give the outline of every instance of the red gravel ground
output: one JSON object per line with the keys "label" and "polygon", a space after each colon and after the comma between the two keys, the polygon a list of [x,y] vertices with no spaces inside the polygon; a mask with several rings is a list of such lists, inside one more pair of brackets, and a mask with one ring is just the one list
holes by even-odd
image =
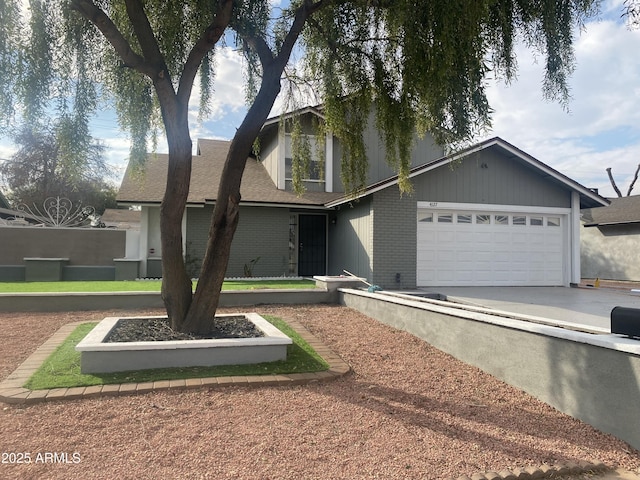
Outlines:
{"label": "red gravel ground", "polygon": [[[549,464],[599,460],[608,466],[640,472],[640,453],[618,440],[562,413],[481,371],[435,349],[415,337],[383,325],[349,308],[332,306],[260,307],[255,311],[298,320],[350,365],[354,371],[337,381],[290,387],[234,387],[181,391],[163,391],[150,394],[45,403],[28,406],[0,405],[0,448],[3,452],[0,479],[198,479],[371,479],[436,479]],[[0,314],[0,379],[5,377],[62,325],[77,320],[98,320],[115,312],[78,312],[58,314]],[[29,453],[32,464],[10,464],[14,453]],[[116,312],[115,315],[156,314],[160,311]]]}

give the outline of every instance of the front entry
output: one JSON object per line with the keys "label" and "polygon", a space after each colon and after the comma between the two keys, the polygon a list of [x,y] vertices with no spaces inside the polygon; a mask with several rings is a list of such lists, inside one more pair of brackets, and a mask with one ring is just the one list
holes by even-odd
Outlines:
{"label": "front entry", "polygon": [[327,226],[327,216],[323,214],[300,214],[298,220],[298,275],[302,276],[325,275],[326,271]]}

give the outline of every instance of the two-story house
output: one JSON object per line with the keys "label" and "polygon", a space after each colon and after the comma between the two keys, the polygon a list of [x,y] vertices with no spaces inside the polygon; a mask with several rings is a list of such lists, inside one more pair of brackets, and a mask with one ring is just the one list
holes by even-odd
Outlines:
{"label": "two-story house", "polygon": [[[345,193],[340,177],[341,141],[330,133],[318,138],[312,122],[322,120],[322,111],[314,107],[299,112],[303,129],[315,155],[303,196],[295,194],[291,184],[291,134],[278,117],[268,120],[261,131],[259,158],[248,158],[241,188],[240,220],[232,248],[227,277],[340,275],[344,269],[385,288],[413,288],[417,286],[470,285],[568,285],[580,281],[579,223],[580,209],[608,204],[604,198],[497,137],[448,156],[429,136],[416,140],[411,162],[412,195],[399,195],[397,177],[384,160],[384,147],[372,120],[365,134],[369,167],[366,189],[355,198]],[[198,140],[188,202],[182,225],[186,260],[192,274],[196,277],[205,246],[220,173],[230,142],[215,140]],[[141,277],[161,277],[160,255],[159,210],[166,179],[167,155],[152,154],[143,176],[125,175],[117,200],[122,205],[142,205],[142,216],[139,245],[130,251],[139,252]]]}

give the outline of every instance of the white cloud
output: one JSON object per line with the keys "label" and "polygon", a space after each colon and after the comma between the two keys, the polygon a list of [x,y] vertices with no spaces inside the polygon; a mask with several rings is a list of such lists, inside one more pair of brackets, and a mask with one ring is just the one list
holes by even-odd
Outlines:
{"label": "white cloud", "polygon": [[[517,49],[519,69],[518,79],[509,86],[494,84],[487,90],[490,103],[495,110],[492,130],[488,136],[499,136],[586,186],[599,188],[601,194],[614,196],[605,169],[611,166],[619,186],[626,188],[640,160],[640,79],[640,30],[630,30],[621,21],[601,20],[589,23],[576,39],[576,69],[569,81],[572,98],[567,112],[558,104],[542,99],[543,65],[535,62],[534,56],[523,47]],[[615,2],[605,5],[605,10],[612,19],[617,6],[620,15],[623,9]]]}
{"label": "white cloud", "polygon": [[[216,48],[215,59],[215,77],[212,82],[214,91],[212,96],[211,113],[206,120],[213,121],[230,112],[236,112],[245,108],[244,79],[243,68],[243,58],[238,52],[228,47]],[[197,79],[190,100],[190,124],[196,126],[200,107],[200,85]]]}

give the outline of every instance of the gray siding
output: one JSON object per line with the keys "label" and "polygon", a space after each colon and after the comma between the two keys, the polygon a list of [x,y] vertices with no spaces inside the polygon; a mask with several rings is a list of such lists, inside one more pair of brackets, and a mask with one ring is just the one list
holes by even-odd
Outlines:
{"label": "gray siding", "polygon": [[[231,277],[244,277],[244,266],[254,259],[260,257],[253,268],[253,276],[282,276],[287,274],[289,253],[288,246],[289,211],[285,208],[251,207],[241,207],[239,224],[232,243],[231,256],[226,276]],[[191,275],[197,276],[206,246],[211,215],[213,207],[209,206],[202,209],[189,209],[187,232],[187,261]]]}
{"label": "gray siding", "polygon": [[260,160],[269,174],[274,183],[277,184],[278,174],[278,129],[271,129],[268,135],[261,139],[260,152]]}
{"label": "gray siding", "polygon": [[[398,173],[387,164],[384,144],[375,125],[375,118],[373,114],[369,118],[369,123],[363,135],[367,153],[368,163],[367,184],[370,185],[394,176]],[[444,153],[443,147],[436,144],[428,133],[424,138],[415,137],[415,145],[412,153],[411,162],[412,167],[422,165],[443,157]],[[344,186],[341,180],[341,170],[342,148],[338,139],[334,139],[334,173],[333,177],[334,185],[334,191],[339,192],[344,192]]]}
{"label": "gray siding", "polygon": [[416,284],[417,248],[417,204],[415,198],[409,195],[400,196],[399,190],[395,187],[391,187],[378,192],[373,195],[372,209],[374,218],[373,257],[373,283],[384,288],[415,288]]}
{"label": "gray siding", "polygon": [[[330,214],[329,231],[329,248],[328,271],[329,275],[341,275],[345,269],[354,274],[368,279],[372,279],[372,256],[373,218],[370,211],[371,205],[371,198],[365,198],[351,205],[347,204],[334,214]],[[331,222],[334,217],[335,223]]]}
{"label": "gray siding", "polygon": [[509,205],[528,205],[548,207],[571,207],[571,194],[569,190],[553,183],[550,179],[506,155],[494,147],[468,156],[459,163],[440,167],[414,179],[415,197],[417,201],[428,201]]}

